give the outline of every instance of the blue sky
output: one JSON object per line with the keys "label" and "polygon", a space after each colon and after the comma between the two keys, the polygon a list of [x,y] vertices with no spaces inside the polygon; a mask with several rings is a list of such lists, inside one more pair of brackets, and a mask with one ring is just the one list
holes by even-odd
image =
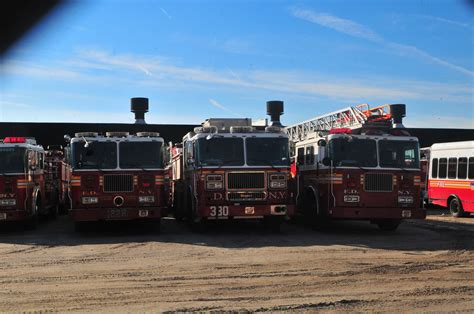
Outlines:
{"label": "blue sky", "polygon": [[474,128],[474,7],[469,7],[465,1],[337,1],[164,1],[138,0],[92,1],[74,1],[54,13],[11,49],[1,60],[0,105],[0,121],[102,122],[119,123],[133,122],[129,107],[130,97],[149,97],[151,109],[147,117],[148,123],[199,123],[208,117],[238,117],[265,118],[265,101],[275,99],[285,101],[284,124],[291,124],[341,108],[367,103],[374,106],[387,103],[406,103],[408,112],[405,125],[413,127],[449,127]]}

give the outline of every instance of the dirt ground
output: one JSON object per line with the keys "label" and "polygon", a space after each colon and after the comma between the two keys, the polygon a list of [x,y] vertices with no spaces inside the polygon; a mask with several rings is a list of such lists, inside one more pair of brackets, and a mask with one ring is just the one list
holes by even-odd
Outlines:
{"label": "dirt ground", "polygon": [[186,226],[169,219],[163,221],[161,234],[142,231],[138,225],[105,225],[84,234],[76,234],[68,217],[61,217],[57,220],[45,222],[35,231],[25,233],[11,226],[0,226],[0,281],[0,312],[36,311],[85,312],[119,312],[206,311],[234,310],[241,311],[312,311],[329,312],[352,311],[414,311],[421,312],[474,311],[474,225],[462,224],[458,229],[455,223],[432,220],[420,223],[410,222],[403,224],[396,233],[385,233],[365,222],[334,223],[328,230],[318,231],[296,224],[285,224],[280,235],[264,231],[259,223],[227,224],[213,227],[205,234],[191,233]]}

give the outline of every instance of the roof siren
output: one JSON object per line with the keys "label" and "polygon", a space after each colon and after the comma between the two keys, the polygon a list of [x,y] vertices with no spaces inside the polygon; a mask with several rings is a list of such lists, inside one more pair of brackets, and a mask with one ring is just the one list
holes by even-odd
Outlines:
{"label": "roof siren", "polygon": [[280,117],[284,112],[284,102],[275,100],[273,101],[267,101],[267,114],[270,116],[271,120],[271,126],[279,127],[283,127],[280,121]]}
{"label": "roof siren", "polygon": [[392,124],[393,122],[392,128],[397,129],[404,128],[406,127],[402,124],[403,120],[403,119],[406,115],[406,105],[404,104],[394,104],[390,105],[390,112],[392,119]]}
{"label": "roof siren", "polygon": [[148,112],[149,106],[149,100],[148,98],[138,97],[134,97],[136,98],[131,98],[131,110],[135,115],[135,124],[146,124],[145,119],[145,113]]}

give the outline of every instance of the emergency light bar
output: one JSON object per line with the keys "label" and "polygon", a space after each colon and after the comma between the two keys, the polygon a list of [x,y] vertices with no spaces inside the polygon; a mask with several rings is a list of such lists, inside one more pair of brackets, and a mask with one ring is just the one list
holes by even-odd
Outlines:
{"label": "emergency light bar", "polygon": [[26,143],[26,138],[24,137],[7,137],[4,139],[4,143]]}

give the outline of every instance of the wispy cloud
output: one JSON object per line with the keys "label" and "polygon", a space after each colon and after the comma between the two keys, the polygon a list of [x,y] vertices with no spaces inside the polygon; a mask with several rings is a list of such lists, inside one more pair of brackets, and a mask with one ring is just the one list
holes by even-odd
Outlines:
{"label": "wispy cloud", "polygon": [[[182,65],[172,60],[163,57],[126,54],[113,54],[100,50],[80,50],[73,60],[60,61],[55,63],[35,64],[23,62],[6,62],[2,67],[2,73],[18,76],[27,76],[42,79],[52,79],[75,82],[89,82],[107,84],[130,84],[178,90],[202,89],[214,93],[217,89],[245,93],[267,91],[274,93],[312,97],[316,100],[322,97],[331,99],[337,102],[352,103],[382,101],[423,101],[447,99],[461,103],[471,103],[473,98],[472,87],[467,84],[436,83],[424,81],[397,80],[385,77],[342,78],[320,73],[310,72],[303,70],[283,71],[228,69],[216,69]],[[407,48],[397,47],[401,50],[406,49],[405,53],[420,53]]]}
{"label": "wispy cloud", "polygon": [[213,99],[209,99],[210,104],[215,107],[222,110],[227,112],[237,117],[243,117],[243,115],[237,113],[223,105],[217,101]]}
{"label": "wispy cloud", "polygon": [[469,24],[444,18],[435,16],[418,14],[418,15],[415,16],[422,18],[438,22],[446,24],[448,24],[467,29],[472,30],[470,31],[474,30],[474,25]]}
{"label": "wispy cloud", "polygon": [[371,29],[356,22],[338,17],[325,13],[321,13],[310,10],[292,8],[291,13],[294,17],[308,21],[337,31],[355,37],[386,46],[387,48],[394,49],[401,53],[419,58],[442,66],[469,76],[474,76],[474,71],[454,64],[438,57],[436,57],[414,46],[397,43],[385,39],[380,35]]}
{"label": "wispy cloud", "polygon": [[169,19],[170,19],[171,21],[172,17],[165,9],[160,7],[160,9],[165,16]]}

